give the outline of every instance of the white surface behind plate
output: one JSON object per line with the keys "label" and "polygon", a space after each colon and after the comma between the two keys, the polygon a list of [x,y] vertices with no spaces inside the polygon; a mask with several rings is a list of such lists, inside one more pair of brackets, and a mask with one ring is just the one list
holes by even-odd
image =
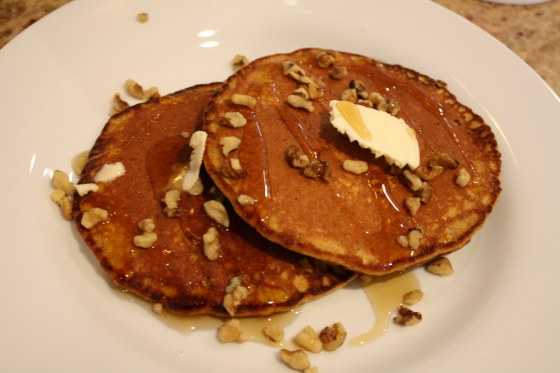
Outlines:
{"label": "white surface behind plate", "polygon": [[[347,371],[424,372],[557,371],[560,325],[555,314],[560,305],[556,275],[560,254],[556,237],[560,182],[555,161],[559,135],[560,105],[557,98],[531,69],[501,44],[465,20],[428,1],[348,1],[327,3],[320,1],[253,2],[249,1],[167,2],[121,0],[117,1],[74,1],[29,28],[0,51],[1,123],[0,156],[3,247],[0,251],[0,285],[3,301],[0,312],[2,371],[159,372],[286,372],[271,348],[253,344],[219,346],[212,332],[185,335],[159,321],[148,310],[115,294],[93,257],[48,199],[50,172],[57,167],[69,171],[72,157],[91,146],[106,119],[111,97],[128,77],[148,86],[155,85],[165,94],[193,84],[224,80],[230,73],[229,59],[239,52],[252,58],[308,46],[332,48],[364,54],[387,62],[398,63],[445,81],[461,100],[483,115],[496,131],[503,156],[503,192],[497,207],[485,227],[467,248],[451,256],[456,269],[455,275],[441,280],[416,271],[427,297],[418,307],[425,316],[421,325],[407,329],[391,328],[383,338],[367,346],[310,356],[322,373]],[[363,295],[357,289],[346,289],[306,306],[288,334],[309,322],[318,327],[341,320],[356,334],[374,320]],[[147,24],[136,23],[135,15],[144,10],[151,16]],[[199,37],[198,32],[214,29],[213,36]]]}

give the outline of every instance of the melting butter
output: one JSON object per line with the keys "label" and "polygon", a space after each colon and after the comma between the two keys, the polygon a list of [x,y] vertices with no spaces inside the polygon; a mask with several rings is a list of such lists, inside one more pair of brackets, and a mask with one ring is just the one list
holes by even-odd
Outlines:
{"label": "melting butter", "polygon": [[408,165],[413,169],[418,167],[420,160],[419,146],[415,131],[407,125],[405,121],[382,111],[345,101],[331,100],[330,104],[331,124],[341,133],[346,135],[351,142],[355,141],[363,148],[369,149],[377,157],[384,156],[388,162],[402,168]]}

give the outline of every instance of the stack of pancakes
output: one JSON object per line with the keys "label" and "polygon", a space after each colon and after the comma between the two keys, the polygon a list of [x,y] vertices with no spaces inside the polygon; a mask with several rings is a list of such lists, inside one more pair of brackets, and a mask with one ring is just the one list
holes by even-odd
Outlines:
{"label": "stack of pancakes", "polygon": [[[115,283],[175,313],[241,316],[264,315],[289,309],[344,286],[358,274],[382,275],[412,268],[463,247],[481,227],[499,196],[501,160],[494,134],[482,118],[456,100],[443,83],[398,65],[389,65],[359,55],[315,49],[302,49],[291,53],[272,55],[255,60],[221,83],[196,86],[128,108],[109,120],[92,149],[79,183],[91,183],[102,165],[121,162],[127,170],[123,176],[100,185],[99,190],[75,199],[74,214],[80,234]],[[398,168],[348,140],[329,123],[329,101],[342,99],[382,109],[404,120],[416,132],[420,150],[420,167],[414,170]],[[208,134],[200,176],[204,192],[194,195],[180,189],[177,214],[165,213],[165,195],[189,166],[191,149],[187,135],[199,130]],[[153,219],[158,240],[149,248],[134,245],[133,237],[141,233],[137,224],[145,218]],[[83,214],[95,206],[109,212],[109,219],[86,230],[80,223]],[[422,189],[430,191],[413,214],[404,201],[421,195],[405,174],[421,175]],[[224,205],[230,221],[228,226],[215,221],[203,207],[210,199]],[[219,245],[217,259],[204,254],[204,236],[212,226],[218,231]],[[224,304],[224,298],[232,292],[232,283],[245,291],[232,313]],[[343,170],[344,160],[365,160],[368,171],[357,175]],[[292,149],[305,158],[311,166],[299,167],[294,162]],[[467,185],[457,185],[458,169],[470,176]],[[291,101],[296,94],[308,105],[300,108]],[[415,244],[407,242],[411,231],[421,235]],[[236,145],[224,150],[233,138]]]}

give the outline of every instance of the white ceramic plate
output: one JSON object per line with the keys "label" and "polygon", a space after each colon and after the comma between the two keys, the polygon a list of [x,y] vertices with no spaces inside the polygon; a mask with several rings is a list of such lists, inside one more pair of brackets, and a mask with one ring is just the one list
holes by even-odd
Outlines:
{"label": "white ceramic plate", "polygon": [[[310,356],[321,372],[497,372],[555,372],[559,365],[560,325],[556,313],[560,306],[557,265],[560,261],[557,214],[560,209],[560,179],[556,160],[560,133],[560,102],[535,73],[503,45],[463,19],[428,1],[259,1],[157,2],[149,0],[74,1],[35,24],[0,51],[0,115],[2,135],[0,139],[2,248],[0,252],[0,346],[2,371],[119,372],[287,372],[273,348],[255,343],[220,345],[213,331],[186,335],[163,323],[145,308],[116,294],[71,225],[61,219],[57,206],[49,200],[51,170],[58,168],[71,171],[70,163],[75,154],[90,148],[106,120],[111,97],[128,77],[167,93],[195,84],[223,80],[230,74],[230,59],[239,52],[250,58],[312,46],[356,52],[389,62],[402,64],[447,82],[457,96],[487,119],[496,132],[503,155],[503,193],[486,226],[464,250],[450,256],[457,272],[449,278],[437,278],[416,270],[426,297],[416,308],[424,314],[424,322],[412,328],[391,327],[381,339],[361,347],[345,346],[336,352]],[[361,290],[345,289],[304,307],[301,315],[287,331],[289,336],[308,323],[317,328],[341,320],[352,335],[365,330],[373,323],[373,315]],[[142,11],[149,13],[150,20],[143,25],[134,19]]]}

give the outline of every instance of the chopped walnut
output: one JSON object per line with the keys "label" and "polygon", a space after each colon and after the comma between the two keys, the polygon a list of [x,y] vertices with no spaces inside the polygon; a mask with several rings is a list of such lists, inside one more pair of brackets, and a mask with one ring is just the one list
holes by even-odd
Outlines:
{"label": "chopped walnut", "polygon": [[274,342],[281,342],[284,338],[284,331],[282,327],[278,324],[271,324],[265,326],[262,331],[265,336],[269,339]]}
{"label": "chopped walnut", "polygon": [[70,220],[72,219],[73,207],[73,203],[71,197],[67,195],[62,190],[54,189],[51,193],[51,199],[58,204],[65,219]]}
{"label": "chopped walnut", "polygon": [[421,201],[419,197],[407,197],[405,200],[405,205],[409,211],[412,216],[416,215],[416,214],[419,209],[421,205]]}
{"label": "chopped walnut", "polygon": [[122,99],[118,93],[114,93],[113,100],[110,112],[110,116],[118,113],[124,110],[130,106],[127,102]]}
{"label": "chopped walnut", "polygon": [[421,166],[416,168],[414,172],[423,180],[428,181],[430,181],[441,174],[443,170],[443,166],[435,165],[431,167],[427,167]]}
{"label": "chopped walnut", "polygon": [[346,66],[334,66],[329,72],[329,76],[333,79],[337,80],[341,80],[342,79],[348,75],[348,71]]}
{"label": "chopped walnut", "polygon": [[178,202],[180,199],[181,190],[177,189],[171,189],[166,191],[163,201],[166,204],[163,210],[167,217],[173,218],[175,217],[179,217],[183,215],[183,211],[179,210]]}
{"label": "chopped walnut", "polygon": [[153,303],[152,306],[152,311],[158,315],[162,315],[163,313],[163,305],[160,303]]}
{"label": "chopped walnut", "polygon": [[328,165],[327,161],[323,160],[313,159],[308,166],[303,169],[303,175],[309,178],[319,178],[325,180],[330,176],[331,172],[330,168]]}
{"label": "chopped walnut", "polygon": [[249,338],[246,334],[241,331],[240,327],[240,323],[238,319],[230,319],[221,326],[218,330],[218,338],[220,342],[225,343],[237,342],[238,343],[247,341]]}
{"label": "chopped walnut", "polygon": [[344,160],[342,166],[345,171],[358,175],[364,173],[368,170],[368,166],[367,162],[359,160]]}
{"label": "chopped walnut", "polygon": [[256,203],[255,199],[248,195],[242,194],[238,196],[237,200],[240,204],[245,206],[248,205],[252,205]]}
{"label": "chopped walnut", "polygon": [[319,337],[323,344],[323,348],[328,351],[333,351],[339,348],[344,342],[346,338],[347,333],[344,327],[341,323],[334,323],[333,325],[326,327],[320,332]]}
{"label": "chopped walnut", "polygon": [[430,159],[429,164],[430,167],[440,166],[444,168],[450,169],[454,169],[458,167],[460,163],[459,161],[448,154],[446,153],[441,153]]}
{"label": "chopped walnut", "polygon": [[322,52],[321,52],[316,55],[316,59],[318,66],[322,68],[326,68],[332,65],[336,59],[336,55],[332,53],[324,51]]}
{"label": "chopped walnut", "polygon": [[457,185],[462,188],[466,187],[469,183],[471,178],[469,173],[468,172],[465,168],[460,168],[457,172],[457,177],[456,175],[455,181],[456,185]]}
{"label": "chopped walnut", "polygon": [[158,238],[157,234],[154,232],[143,232],[142,234],[134,236],[132,241],[134,245],[140,248],[147,249],[153,247],[156,242]]}
{"label": "chopped walnut", "polygon": [[233,151],[237,150],[241,144],[241,139],[237,137],[233,136],[225,136],[220,139],[220,144],[222,147],[222,152],[224,155],[224,157],[226,157]]}
{"label": "chopped walnut", "polygon": [[349,84],[349,88],[355,89],[359,97],[363,99],[367,99],[369,95],[368,95],[366,87],[364,82],[360,80],[351,80]]}
{"label": "chopped walnut", "polygon": [[298,81],[303,77],[307,76],[303,68],[302,68],[298,65],[296,63],[289,61],[287,61],[282,64],[283,69],[283,73],[284,75],[288,75]]}
{"label": "chopped walnut", "polygon": [[396,239],[397,243],[401,246],[407,248],[411,248],[412,250],[416,250],[419,248],[423,235],[423,231],[419,228],[414,228],[408,231],[407,235],[399,235]]}
{"label": "chopped walnut", "polygon": [[226,125],[228,125],[234,128],[239,128],[244,126],[248,123],[246,119],[241,113],[237,112],[227,112],[222,116],[222,120],[221,122]]}
{"label": "chopped walnut", "polygon": [[303,99],[308,100],[310,99],[310,96],[309,91],[306,86],[301,86],[294,90],[292,94],[295,95],[301,96]]}
{"label": "chopped walnut", "polygon": [[256,106],[256,100],[254,97],[247,95],[234,93],[231,97],[231,102],[234,104],[244,106],[251,108],[255,108]]}
{"label": "chopped walnut", "polygon": [[142,12],[138,14],[136,18],[138,22],[142,23],[146,23],[147,22],[149,17],[148,13],[144,12]]}
{"label": "chopped walnut", "polygon": [[358,97],[356,89],[351,88],[347,88],[349,89],[345,89],[341,94],[340,99],[342,101],[349,101],[355,103],[358,101]]}
{"label": "chopped walnut", "polygon": [[291,166],[298,168],[303,168],[307,167],[310,163],[309,157],[296,145],[290,145],[286,151],[286,157]]}
{"label": "chopped walnut", "polygon": [[144,91],[141,85],[131,79],[127,79],[125,83],[125,88],[127,93],[132,97],[137,99],[142,100],[144,96]]}
{"label": "chopped walnut", "polygon": [[418,324],[422,319],[422,315],[418,312],[413,311],[406,307],[401,306],[398,311],[399,315],[394,318],[395,323],[402,326],[408,326]]}
{"label": "chopped walnut", "polygon": [[433,260],[426,265],[426,270],[431,273],[436,275],[443,276],[447,276],[452,275],[454,271],[451,263],[448,258],[444,257],[440,257]]}
{"label": "chopped walnut", "polygon": [[409,247],[413,250],[417,250],[419,248],[423,235],[423,233],[421,229],[417,228],[410,230],[407,237],[408,239],[408,243]]}
{"label": "chopped walnut", "polygon": [[81,196],[84,196],[91,192],[95,192],[99,190],[99,186],[97,184],[93,183],[87,183],[83,184],[76,184],[75,187],[76,192]]}
{"label": "chopped walnut", "polygon": [[294,341],[301,347],[308,351],[317,353],[321,351],[323,347],[322,346],[322,342],[315,330],[309,326],[307,326],[302,330],[295,335]]}
{"label": "chopped walnut", "polygon": [[418,191],[422,186],[422,180],[415,174],[408,170],[404,170],[402,174],[404,177],[404,181],[407,187],[411,189],[413,191]]}
{"label": "chopped walnut", "polygon": [[234,58],[232,60],[232,64],[234,72],[236,72],[247,65],[248,65],[249,61],[247,57],[243,55],[238,54],[234,56]]}
{"label": "chopped walnut", "polygon": [[423,182],[421,187],[420,188],[416,193],[416,194],[419,198],[421,202],[425,204],[428,203],[431,199],[433,191],[433,189],[430,184],[426,183],[428,182]]}
{"label": "chopped walnut", "polygon": [[159,92],[156,87],[152,87],[145,91],[142,86],[133,80],[128,78],[125,83],[125,90],[130,96],[139,100],[147,100],[152,98],[159,97]]}
{"label": "chopped walnut", "polygon": [[84,228],[89,229],[93,228],[96,225],[101,222],[108,220],[109,215],[107,210],[102,209],[100,208],[94,207],[84,212],[81,219],[81,224]]}
{"label": "chopped walnut", "polygon": [[138,227],[144,232],[153,232],[155,229],[155,224],[153,220],[154,219],[147,218],[142,220],[138,223]]}
{"label": "chopped walnut", "polygon": [[238,276],[231,279],[229,285],[225,288],[226,293],[223,299],[223,305],[226,310],[230,316],[234,316],[240,304],[244,300],[248,297],[248,289],[241,285],[241,278]]}
{"label": "chopped walnut", "polygon": [[204,202],[203,206],[205,211],[207,215],[217,223],[225,227],[229,227],[229,219],[227,211],[222,203],[216,200],[211,200]]}
{"label": "chopped walnut", "polygon": [[299,349],[292,351],[285,349],[280,349],[280,356],[283,362],[287,364],[290,368],[301,371],[310,368],[310,363],[308,358],[306,354],[303,350]]}
{"label": "chopped walnut", "polygon": [[404,294],[403,299],[403,303],[407,305],[413,305],[419,302],[423,299],[423,294],[422,290],[418,289],[414,289]]}
{"label": "chopped walnut", "polygon": [[228,160],[230,161],[223,162],[220,171],[223,176],[227,178],[242,178],[246,176],[246,172],[241,166],[239,159],[235,158],[236,159],[232,158]]}
{"label": "chopped walnut", "polygon": [[307,110],[308,112],[312,112],[315,110],[311,101],[307,100],[301,96],[296,94],[292,94],[287,97],[287,103],[291,106],[295,108],[299,108]]}
{"label": "chopped walnut", "polygon": [[203,236],[203,243],[204,253],[207,258],[212,261],[218,259],[221,247],[218,230],[214,227],[210,227],[207,231]]}
{"label": "chopped walnut", "polygon": [[324,85],[322,82],[313,80],[314,79],[309,79],[309,81],[305,81],[309,98],[311,100],[323,97],[324,95]]}
{"label": "chopped walnut", "polygon": [[64,172],[59,170],[55,170],[52,177],[51,184],[53,189],[63,191],[66,195],[70,195],[74,192],[75,188],[74,184],[69,180],[68,175]]}
{"label": "chopped walnut", "polygon": [[143,230],[143,232],[141,235],[137,235],[133,237],[133,242],[135,246],[142,248],[149,248],[153,246],[157,240],[157,234],[154,232],[155,226],[152,219],[144,219],[138,224],[139,228]]}

